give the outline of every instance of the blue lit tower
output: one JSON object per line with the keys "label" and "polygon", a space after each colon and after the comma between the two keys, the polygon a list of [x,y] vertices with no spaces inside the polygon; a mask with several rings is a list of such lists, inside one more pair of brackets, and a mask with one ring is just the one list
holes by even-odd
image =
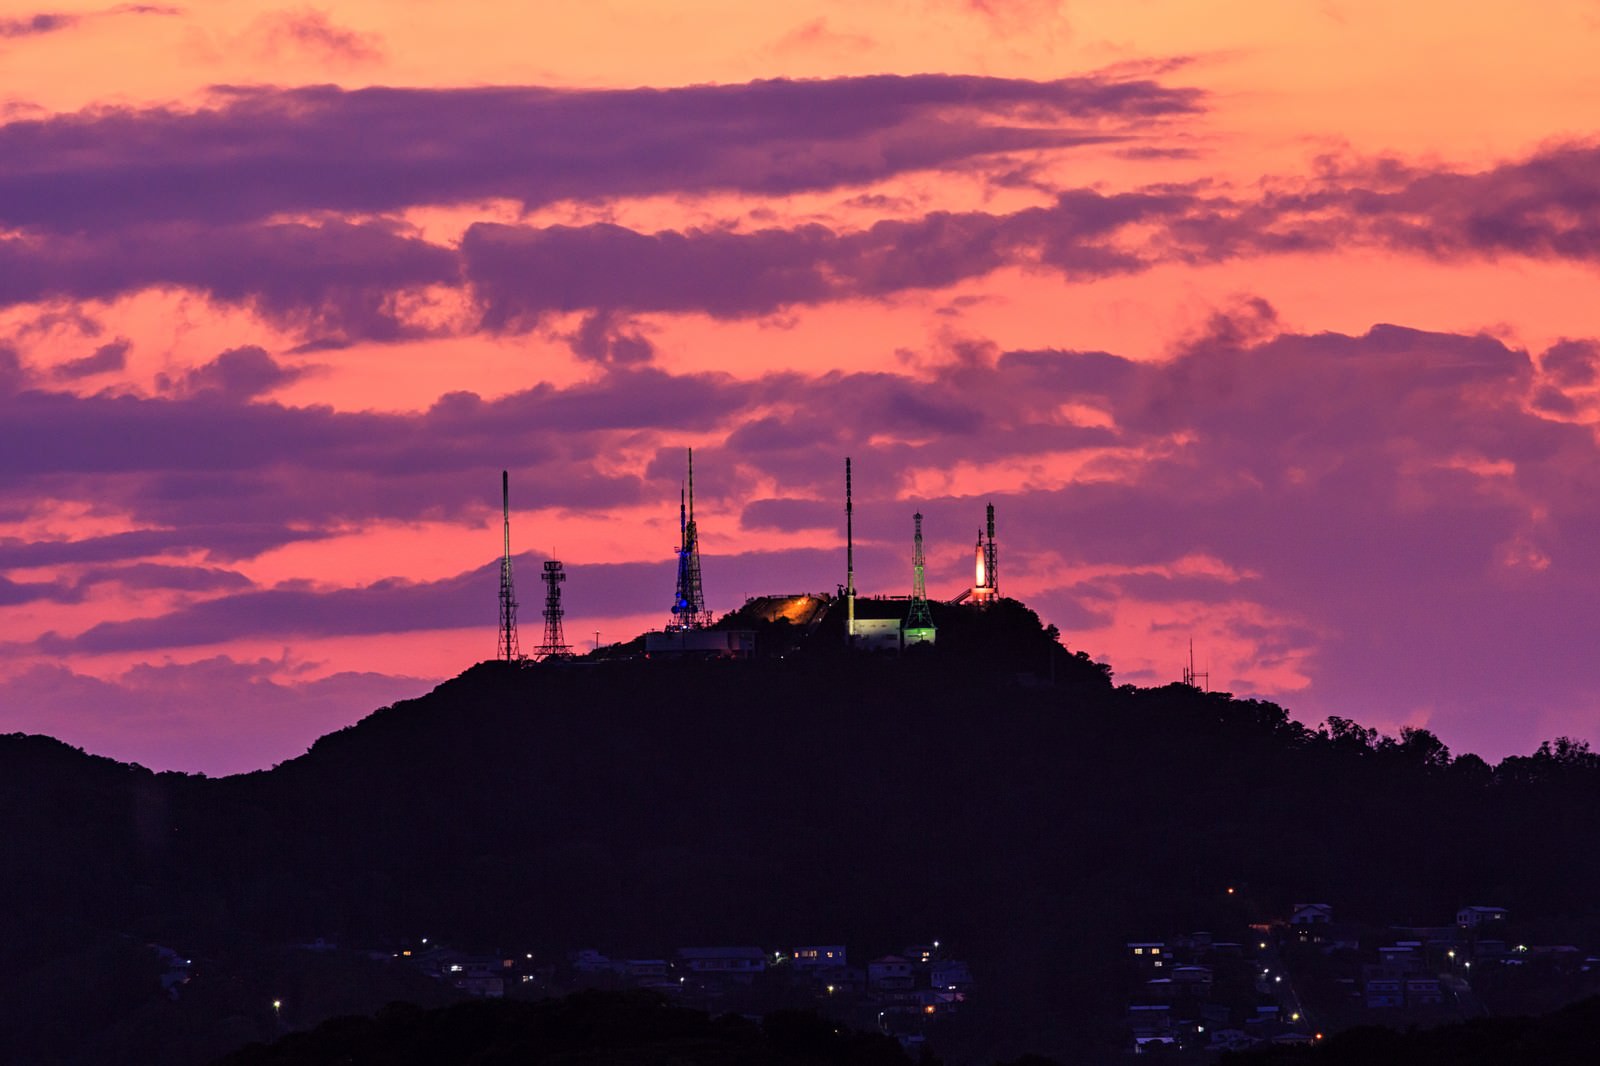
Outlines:
{"label": "blue lit tower", "polygon": [[692,449],[688,449],[687,493],[680,495],[680,546],[678,550],[677,588],[667,631],[684,631],[701,629],[711,625],[711,613],[705,608],[697,530],[693,507],[693,482]]}
{"label": "blue lit tower", "polygon": [[502,470],[503,523],[503,556],[501,569],[499,598],[500,618],[497,658],[503,661],[514,662],[522,659],[518,643],[517,626],[517,605],[513,585],[509,519],[509,484],[508,471]]}
{"label": "blue lit tower", "polygon": [[920,512],[914,515],[915,529],[913,562],[914,582],[911,605],[902,628],[903,641],[907,645],[926,642],[931,643],[935,640],[935,628],[927,601],[925,587],[925,564],[922,533],[922,516]]}

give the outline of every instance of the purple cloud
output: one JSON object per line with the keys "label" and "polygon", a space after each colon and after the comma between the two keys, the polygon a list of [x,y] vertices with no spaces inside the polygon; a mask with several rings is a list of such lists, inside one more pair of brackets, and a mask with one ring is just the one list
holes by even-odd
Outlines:
{"label": "purple cloud", "polygon": [[264,394],[298,379],[306,372],[303,368],[285,366],[279,363],[261,347],[252,345],[226,350],[210,362],[187,371],[176,380],[162,379],[162,385],[185,397],[200,397],[229,402],[239,402]]}
{"label": "purple cloud", "polygon": [[11,606],[43,601],[62,603],[75,602],[81,599],[81,594],[70,585],[60,582],[17,582],[0,575],[0,607]]}
{"label": "purple cloud", "polygon": [[257,27],[259,50],[269,56],[277,56],[287,51],[295,51],[329,61],[348,63],[364,63],[381,59],[383,55],[381,40],[377,35],[347,29],[334,24],[327,13],[309,7],[300,10],[275,12],[263,17]]}
{"label": "purple cloud", "polygon": [[90,355],[61,364],[54,368],[53,376],[58,379],[73,380],[121,370],[126,366],[126,356],[132,342],[123,337],[100,346]]}
{"label": "purple cloud", "polygon": [[18,38],[48,34],[72,27],[80,21],[80,16],[61,13],[37,13],[30,16],[15,18],[0,19],[0,38]]}
{"label": "purple cloud", "polygon": [[584,317],[577,331],[566,338],[574,354],[588,361],[613,366],[638,366],[651,362],[655,353],[655,347],[643,334],[637,324],[611,312],[597,311]]}
{"label": "purple cloud", "polygon": [[416,331],[402,321],[396,302],[405,292],[457,280],[459,272],[455,252],[407,235],[388,224],[331,221],[316,225],[292,224],[211,228],[183,224],[135,226],[121,231],[45,236],[37,234],[0,238],[0,305],[54,299],[107,299],[148,288],[173,286],[201,291],[222,302],[250,305],[267,317],[307,332],[346,334],[379,340],[414,336]]}
{"label": "purple cloud", "polygon": [[860,184],[999,152],[1069,146],[1198,109],[1201,94],[1148,81],[1089,77],[1047,82],[951,75],[877,76],[811,81],[780,80],[659,90],[560,90],[539,88],[407,89],[218,89],[214,106],[198,111],[106,109],[0,125],[0,224],[58,233],[182,220],[227,225],[291,211],[388,212],[411,206],[513,198],[531,208],[562,199],[730,190],[772,195]]}
{"label": "purple cloud", "polygon": [[252,558],[268,550],[288,544],[330,537],[330,532],[291,528],[277,521],[256,524],[196,524],[170,529],[148,529],[69,540],[25,541],[19,538],[0,538],[0,569],[6,570],[106,562],[199,550],[210,561],[235,561]]}
{"label": "purple cloud", "polygon": [[120,15],[176,15],[182,13],[180,8],[162,5],[134,4],[121,4],[108,9],[84,13],[37,13],[25,16],[0,19],[0,39],[33,37],[59,32],[76,27],[88,19]]}

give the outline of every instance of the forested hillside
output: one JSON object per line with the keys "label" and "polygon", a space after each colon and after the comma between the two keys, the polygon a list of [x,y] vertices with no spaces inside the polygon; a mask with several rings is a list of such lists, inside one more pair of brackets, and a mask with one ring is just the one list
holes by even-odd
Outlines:
{"label": "forested hillside", "polygon": [[[45,738],[0,737],[0,845],[15,859],[0,891],[6,945],[0,1019],[22,1061],[71,1062],[86,1029],[126,1033],[96,1044],[96,1062],[119,1062],[117,1044],[170,1047],[167,1061],[199,1061],[253,1036],[226,984],[244,1001],[264,992],[274,950],[316,937],[351,946],[379,946],[426,934],[460,944],[551,953],[592,945],[650,955],[693,943],[843,942],[891,947],[937,937],[961,946],[983,988],[978,1003],[949,1027],[949,1052],[1000,1059],[1031,1051],[1063,1056],[1116,1043],[1119,1010],[1108,978],[1122,941],[1146,931],[1239,926],[1314,897],[1353,919],[1435,922],[1462,903],[1491,901],[1568,940],[1600,933],[1600,764],[1583,746],[1564,741],[1493,767],[1472,756],[1453,757],[1427,732],[1384,739],[1344,719],[1313,731],[1274,705],[1175,685],[1153,690],[1114,687],[1105,669],[1060,649],[1025,609],[1008,607],[989,629],[893,660],[805,650],[745,663],[582,662],[525,667],[483,663],[424,697],[381,710],[271,771],[218,780],[150,772],[85,755]],[[126,946],[153,942],[216,961],[170,1002]],[[329,979],[343,1010],[372,1009],[407,992],[353,972]]]}

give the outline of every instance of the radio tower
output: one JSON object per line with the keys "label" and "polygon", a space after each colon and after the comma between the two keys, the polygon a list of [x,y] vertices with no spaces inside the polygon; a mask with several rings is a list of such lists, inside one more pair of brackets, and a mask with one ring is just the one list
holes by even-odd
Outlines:
{"label": "radio tower", "polygon": [[1209,691],[1209,671],[1197,672],[1195,666],[1193,643],[1192,637],[1189,642],[1189,652],[1187,665],[1183,669],[1183,683],[1191,687],[1197,688],[1203,691]]}
{"label": "radio tower", "polygon": [[543,614],[545,625],[543,643],[537,650],[536,658],[543,660],[555,657],[569,657],[572,649],[564,641],[562,620],[564,613],[561,603],[561,584],[567,579],[561,561],[551,560],[543,563],[543,580],[547,589]]}
{"label": "radio tower", "polygon": [[995,537],[994,504],[989,503],[987,507],[987,541],[984,554],[987,584],[993,598],[998,598],[997,556]]}
{"label": "radio tower", "polygon": [[845,592],[847,611],[847,640],[853,645],[856,635],[855,612],[855,600],[856,596],[853,567],[853,510],[851,460],[848,456],[845,461],[846,487],[847,551],[847,580]]}
{"label": "radio tower", "polygon": [[499,593],[500,619],[497,659],[513,663],[522,659],[518,643],[517,626],[517,604],[513,586],[509,515],[509,484],[508,471],[502,470],[502,480],[504,544]]}
{"label": "radio tower", "polygon": [[688,466],[687,497],[680,493],[680,539],[676,593],[667,631],[697,630],[710,626],[712,619],[704,604],[698,537],[693,508],[693,484],[692,449],[688,449]]}
{"label": "radio tower", "polygon": [[920,512],[914,515],[915,529],[913,562],[914,582],[911,605],[902,629],[905,644],[932,642],[935,638],[935,629],[927,601],[925,589],[925,565],[922,532],[922,516]]}

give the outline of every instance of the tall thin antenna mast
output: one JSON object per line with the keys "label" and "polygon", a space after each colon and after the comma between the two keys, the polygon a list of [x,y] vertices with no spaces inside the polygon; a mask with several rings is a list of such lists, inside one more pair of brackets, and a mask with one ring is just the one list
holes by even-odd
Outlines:
{"label": "tall thin antenna mast", "polygon": [[513,584],[509,516],[509,471],[502,470],[503,531],[503,554],[501,570],[499,599],[500,617],[497,657],[502,661],[513,662],[523,659],[518,644],[517,623],[517,605]]}
{"label": "tall thin antenna mast", "polygon": [[1197,672],[1195,666],[1193,641],[1190,637],[1189,646],[1188,662],[1183,671],[1183,683],[1192,687],[1198,688],[1204,691],[1209,691],[1209,670],[1205,672]]}
{"label": "tall thin antenna mast", "polygon": [[847,617],[847,634],[849,642],[853,644],[856,636],[855,609],[856,592],[854,582],[853,559],[853,512],[851,459],[847,456],[845,462],[846,486],[847,551],[847,572],[846,595]]}

